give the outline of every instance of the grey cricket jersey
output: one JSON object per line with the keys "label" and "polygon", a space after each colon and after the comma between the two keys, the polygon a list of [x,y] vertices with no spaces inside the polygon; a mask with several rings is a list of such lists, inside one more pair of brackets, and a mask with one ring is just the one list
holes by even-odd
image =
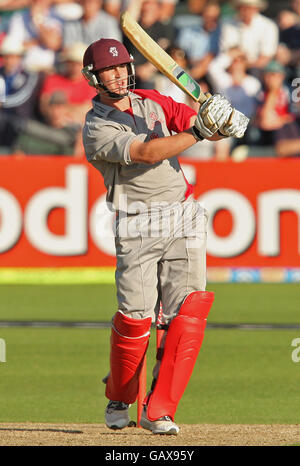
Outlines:
{"label": "grey cricket jersey", "polygon": [[136,139],[145,142],[155,138],[169,136],[174,132],[180,132],[190,127],[190,119],[196,112],[184,104],[177,103],[169,97],[164,96],[154,90],[136,90],[129,93],[132,106],[132,112],[123,112],[101,103],[97,97],[92,100],[93,107],[87,114],[83,132],[83,142],[87,160],[102,174],[107,191],[107,200],[115,209],[133,213],[138,211],[136,202],[140,202],[147,210],[153,202],[170,204],[184,201],[191,193],[191,186],[187,183],[176,156],[152,165],[140,163],[135,163],[130,160],[130,145]]}

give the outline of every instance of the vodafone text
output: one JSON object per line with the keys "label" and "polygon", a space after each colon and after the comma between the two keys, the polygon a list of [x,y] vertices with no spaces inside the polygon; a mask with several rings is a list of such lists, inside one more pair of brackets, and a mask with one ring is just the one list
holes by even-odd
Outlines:
{"label": "vodafone text", "polygon": [[[21,206],[21,201],[13,192],[0,187],[0,215],[1,219],[0,238],[0,254],[16,249],[19,242],[23,243],[44,254],[55,256],[82,256],[87,254],[89,245],[89,237],[99,250],[111,256],[115,256],[115,249],[113,224],[116,213],[108,209],[104,193],[89,208],[88,201],[88,173],[85,166],[71,165],[65,168],[65,186],[48,186],[42,189],[37,189],[28,200],[25,206]],[[283,211],[292,211],[299,222],[300,216],[300,190],[287,188],[269,189],[256,194],[255,206],[244,194],[233,189],[218,188],[207,191],[196,199],[210,215],[206,226],[208,235],[207,251],[211,256],[221,258],[233,258],[242,254],[255,244],[258,257],[275,257],[280,254],[281,246],[280,216]],[[228,211],[232,218],[232,230],[225,236],[221,236],[215,231],[213,223],[215,215],[222,209]],[[57,234],[50,229],[48,223],[49,214],[56,209],[63,209],[65,213],[64,234]],[[136,224],[132,221],[125,224],[131,234],[136,232]],[[184,219],[184,229],[189,227],[189,214]],[[179,206],[170,208],[170,213],[174,216]],[[203,224],[199,223],[194,231],[203,231]],[[163,231],[168,235],[168,217],[164,217],[167,227]],[[296,253],[300,253],[300,242]],[[130,209],[138,207],[134,204]],[[154,230],[149,234],[156,234]],[[156,226],[155,221],[152,226]]]}

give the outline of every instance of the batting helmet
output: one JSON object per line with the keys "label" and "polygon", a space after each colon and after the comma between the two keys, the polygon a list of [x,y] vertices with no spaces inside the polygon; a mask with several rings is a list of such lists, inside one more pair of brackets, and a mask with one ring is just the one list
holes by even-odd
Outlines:
{"label": "batting helmet", "polygon": [[133,57],[128,52],[125,46],[117,40],[113,39],[101,39],[89,45],[84,54],[83,61],[83,66],[82,73],[90,85],[99,88],[99,87],[106,88],[97,77],[96,72],[103,69],[113,66],[128,64],[128,73],[129,79],[128,84],[128,88],[134,88],[134,74]]}

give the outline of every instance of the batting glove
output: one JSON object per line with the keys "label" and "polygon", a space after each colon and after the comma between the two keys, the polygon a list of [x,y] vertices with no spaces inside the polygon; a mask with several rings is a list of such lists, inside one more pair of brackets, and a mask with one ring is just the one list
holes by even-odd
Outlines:
{"label": "batting glove", "polygon": [[224,97],[219,94],[215,94],[214,96],[210,96],[201,106],[200,108],[192,130],[194,136],[197,140],[201,140],[209,138],[213,136],[220,128],[224,126],[229,119],[233,109],[229,101]]}
{"label": "batting glove", "polygon": [[241,138],[243,137],[246,131],[249,122],[249,118],[248,118],[242,113],[234,109],[232,115],[230,116],[228,121],[221,127],[220,126],[219,132],[220,134],[226,137],[230,137]]}

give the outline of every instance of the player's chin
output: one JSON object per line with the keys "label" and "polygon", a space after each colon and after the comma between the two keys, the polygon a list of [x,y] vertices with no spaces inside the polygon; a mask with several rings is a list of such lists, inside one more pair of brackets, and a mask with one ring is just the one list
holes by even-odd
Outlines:
{"label": "player's chin", "polygon": [[127,96],[128,94],[128,90],[127,86],[123,87],[120,87],[111,91],[116,97],[116,98],[119,97],[121,99]]}

